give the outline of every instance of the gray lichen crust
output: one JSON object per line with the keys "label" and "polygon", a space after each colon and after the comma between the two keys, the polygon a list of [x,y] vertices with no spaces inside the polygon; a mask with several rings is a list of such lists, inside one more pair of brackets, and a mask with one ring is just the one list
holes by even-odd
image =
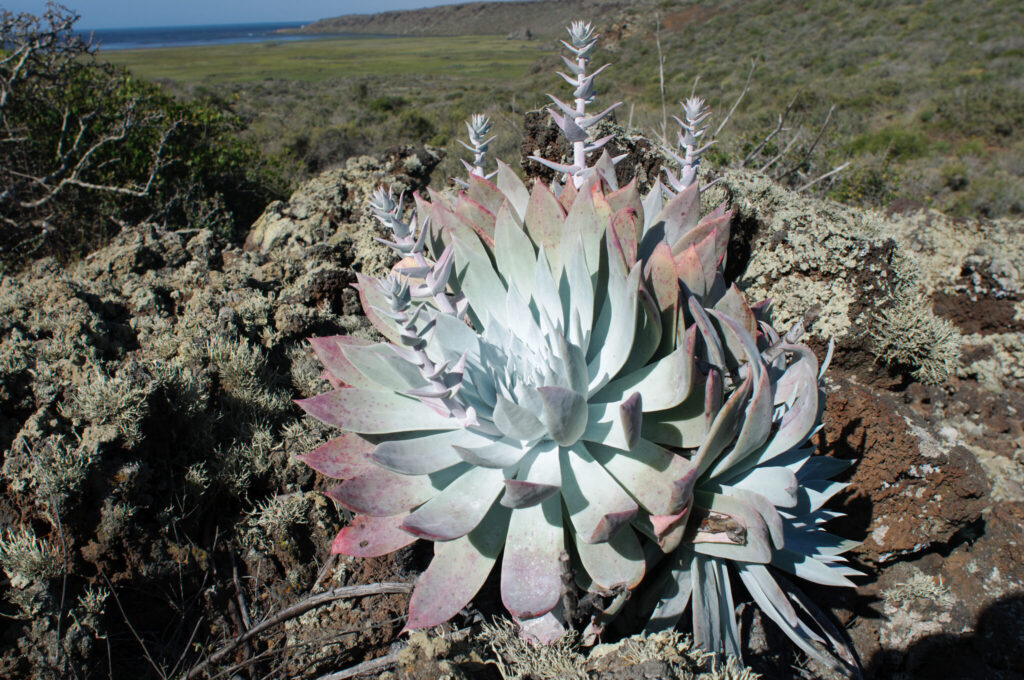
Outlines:
{"label": "gray lichen crust", "polygon": [[947,322],[936,317],[923,294],[919,266],[905,246],[890,233],[881,214],[850,209],[831,202],[806,197],[785,189],[756,172],[724,171],[721,183],[709,190],[706,200],[712,204],[726,198],[738,213],[731,267],[737,268],[741,286],[751,298],[773,298],[773,322],[782,329],[799,321],[813,305],[820,305],[810,334],[822,340],[835,337],[840,349],[868,351],[885,364],[898,364],[913,371],[915,378],[927,382],[940,382],[956,369],[961,335]]}

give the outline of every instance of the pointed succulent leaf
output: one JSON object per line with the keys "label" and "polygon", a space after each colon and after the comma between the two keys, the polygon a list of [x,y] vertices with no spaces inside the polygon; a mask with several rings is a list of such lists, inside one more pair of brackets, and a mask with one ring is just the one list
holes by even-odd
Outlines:
{"label": "pointed succulent leaf", "polygon": [[557,447],[550,441],[539,444],[524,456],[515,479],[505,480],[506,490],[500,502],[507,507],[514,508],[529,507],[542,502],[559,490],[561,483],[561,468]]}
{"label": "pointed succulent leaf", "polygon": [[491,222],[503,203],[506,201],[506,197],[497,185],[478,175],[472,173],[468,179],[468,189],[465,195],[489,214]]}
{"label": "pointed succulent leaf", "polygon": [[532,295],[536,264],[536,252],[527,235],[514,219],[507,204],[498,213],[495,229],[495,244],[494,255],[499,270],[509,283],[514,285],[526,296]]}
{"label": "pointed succulent leaf", "polygon": [[669,245],[674,244],[699,222],[700,197],[697,185],[693,184],[682,191],[665,204],[661,210],[654,218],[655,223],[662,222],[665,226],[665,239]]}
{"label": "pointed succulent leaf", "polygon": [[361,475],[347,480],[327,491],[326,495],[352,511],[370,516],[384,517],[407,513],[413,508],[425,502],[438,493],[438,488],[430,477],[401,475],[381,468],[374,468]]}
{"label": "pointed succulent leaf", "polygon": [[498,188],[511,205],[519,222],[522,223],[525,219],[527,207],[530,198],[530,194],[525,185],[515,172],[506,164],[499,160],[497,164],[498,170],[496,179]]}
{"label": "pointed succulent leaf", "polygon": [[359,475],[373,467],[372,462],[368,457],[374,448],[372,444],[355,434],[346,432],[332,439],[308,453],[297,455],[297,458],[325,476],[337,479],[347,479]]}
{"label": "pointed succulent leaf", "polygon": [[373,461],[385,468],[404,475],[421,475],[434,473],[460,463],[462,459],[451,446],[456,445],[471,445],[479,440],[487,440],[462,429],[459,429],[407,439],[398,439],[383,441],[374,448],[370,454]]}
{"label": "pointed succulent leaf", "polygon": [[576,532],[586,544],[606,541],[630,520],[638,510],[638,506],[607,471],[599,464],[581,444],[577,443],[569,448],[563,448],[560,455],[562,472],[562,497]]}
{"label": "pointed succulent leaf", "polygon": [[[486,244],[493,249],[493,235],[495,216],[486,207],[463,193],[456,204],[455,214],[472,229],[475,234]],[[485,182],[487,181],[475,175],[470,175],[470,182]]]}
{"label": "pointed succulent leaf", "polygon": [[802,464],[796,473],[796,477],[800,480],[827,479],[831,479],[849,469],[856,462],[852,460],[840,459],[822,455],[812,457]]}
{"label": "pointed succulent leaf", "polygon": [[711,287],[711,283],[707,280],[700,256],[695,246],[692,245],[675,257],[676,272],[678,279],[684,283],[687,289],[697,296],[703,298]]}
{"label": "pointed succulent leaf", "polygon": [[751,391],[752,375],[748,373],[745,379],[729,397],[721,408],[716,413],[705,438],[693,459],[702,475],[717,461],[719,456],[736,436],[746,403]]}
{"label": "pointed succulent leaf", "polygon": [[477,593],[492,570],[505,539],[508,523],[508,510],[499,506],[492,510],[471,534],[451,541],[435,543],[434,556],[426,570],[419,578],[412,594],[409,605],[409,614],[405,630],[428,628],[446,622],[458,613]]}
{"label": "pointed succulent leaf", "polygon": [[577,535],[576,547],[582,564],[588,576],[599,589],[609,591],[619,588],[631,589],[636,587],[643,578],[646,568],[643,550],[635,533],[627,525],[605,541],[594,543],[587,542],[583,536]]}
{"label": "pointed succulent leaf", "polygon": [[641,431],[643,414],[642,396],[639,392],[635,392],[619,405],[619,413],[620,421],[626,442],[627,450],[632,450],[637,446],[641,435]]}
{"label": "pointed succulent leaf", "polygon": [[591,274],[596,274],[601,257],[601,240],[611,217],[610,207],[598,191],[596,185],[591,185],[591,189],[579,193],[566,217],[563,228],[561,262],[568,262],[570,251],[582,245],[585,264]]}
{"label": "pointed succulent leaf", "polygon": [[[549,160],[538,156],[532,155],[528,158],[560,173],[571,174],[581,170],[575,165],[564,164]],[[564,201],[559,203],[564,205]]]}
{"label": "pointed succulent leaf", "polygon": [[588,451],[651,515],[667,515],[679,512],[689,504],[697,479],[695,467],[686,459],[644,440],[640,440],[632,450],[617,449],[590,441],[586,445]]}
{"label": "pointed succulent leaf", "polygon": [[[618,102],[608,107],[600,113],[595,115],[587,116],[577,119],[577,124],[584,129],[588,128],[607,117],[610,113],[623,104],[622,102]],[[598,71],[591,75],[590,79],[597,75]],[[602,70],[606,67],[602,67]]]}
{"label": "pointed succulent leaf", "polygon": [[772,561],[773,565],[802,579],[823,585],[853,588],[857,586],[837,570],[811,556],[786,549],[778,552]]}
{"label": "pointed succulent leaf", "polygon": [[693,590],[694,561],[696,557],[691,546],[683,544],[673,556],[671,568],[664,571],[664,577],[653,584],[652,592],[658,593],[660,597],[643,632],[648,635],[675,628],[689,604]]}
{"label": "pointed succulent leaf", "polygon": [[549,436],[557,443],[563,446],[569,446],[576,442],[582,434],[586,426],[588,414],[586,400],[584,396],[574,390],[556,386],[545,386],[537,389],[543,403],[543,417]]}
{"label": "pointed succulent leaf", "polygon": [[370,345],[371,341],[351,336],[327,336],[321,337],[309,338],[309,342],[318,358],[331,375],[347,384],[357,387],[371,387],[369,381],[358,372],[345,356],[341,346],[346,344],[361,345]]}
{"label": "pointed succulent leaf", "polygon": [[690,393],[693,383],[694,359],[692,342],[678,347],[669,355],[636,371],[618,378],[611,382],[593,397],[593,401],[598,402],[617,401],[630,391],[641,395],[645,412],[661,411],[672,408],[682,403]]}
{"label": "pointed succulent leaf", "polygon": [[361,273],[357,273],[357,288],[362,308],[368,319],[373,325],[385,338],[394,343],[398,343],[402,333],[397,323],[376,310],[389,308],[389,302],[372,280]]}
{"label": "pointed succulent leaf", "polygon": [[569,142],[582,142],[586,140],[587,134],[585,130],[578,125],[572,116],[568,115],[561,115],[552,109],[548,109],[549,114],[556,124],[561,130]]}
{"label": "pointed succulent leaf", "polygon": [[487,467],[471,467],[468,471],[424,504],[409,514],[401,525],[402,529],[416,536],[436,541],[449,541],[465,535],[474,529],[487,513],[502,490],[504,476],[501,470]]}
{"label": "pointed succulent leaf", "polygon": [[381,434],[422,430],[447,430],[453,428],[453,422],[439,415],[416,400],[390,392],[353,388],[345,388],[324,393],[308,399],[295,401],[298,405],[310,415],[326,424],[363,434]]}
{"label": "pointed succulent leaf", "polygon": [[566,213],[559,201],[543,183],[538,182],[534,187],[526,209],[525,226],[527,231],[536,245],[543,248],[549,255],[559,253],[560,249],[562,226],[565,220]]}
{"label": "pointed succulent leaf", "polygon": [[533,441],[540,437],[545,431],[544,424],[531,412],[499,395],[494,410],[494,422],[498,429],[508,437],[524,441]]}
{"label": "pointed succulent leaf", "polygon": [[[783,348],[797,353],[800,357],[789,366],[784,377],[790,377],[795,399],[793,404],[786,412],[778,429],[761,458],[763,462],[798,445],[809,435],[818,417],[817,365],[813,354],[809,348],[801,345],[788,345]],[[777,390],[776,401],[780,397]]]}
{"label": "pointed succulent leaf", "polygon": [[639,263],[627,274],[614,254],[609,252],[609,273],[607,297],[595,324],[593,339],[587,354],[597,354],[592,358],[588,355],[588,370],[591,377],[589,394],[593,395],[607,384],[618,373],[630,355],[635,335],[638,306],[638,284],[640,276],[640,267]]}
{"label": "pointed succulent leaf", "polygon": [[670,409],[645,415],[642,427],[642,437],[651,441],[666,446],[692,449],[700,446],[706,435],[710,424],[705,414],[706,382],[696,386],[682,403]]}
{"label": "pointed succulent leaf", "polygon": [[[464,293],[476,315],[481,328],[485,328],[489,317],[493,317],[499,323],[506,324],[504,305],[493,304],[497,301],[503,300],[506,295],[506,287],[491,265],[488,257],[475,252],[472,246],[457,236],[454,240],[455,245],[457,274],[462,292]],[[478,315],[485,312],[490,316],[483,319]]]}
{"label": "pointed succulent leaf", "polygon": [[551,610],[559,603],[563,589],[561,556],[564,550],[564,534],[560,499],[553,496],[538,504],[512,511],[505,551],[502,559],[501,594],[503,604],[516,618],[533,618],[544,614]]}
{"label": "pointed succulent leaf", "polygon": [[526,453],[517,441],[502,439],[469,446],[455,444],[453,447],[458,457],[468,463],[481,467],[502,469],[518,464]]}
{"label": "pointed succulent leaf", "polygon": [[693,578],[694,582],[693,601],[693,620],[694,642],[704,649],[722,653],[737,658],[741,657],[740,636],[735,616],[728,571],[722,561],[708,558],[699,555],[694,562]]}
{"label": "pointed succulent leaf", "polygon": [[369,345],[342,345],[343,352],[351,364],[376,387],[398,392],[406,392],[427,386],[426,382],[420,374],[418,368],[402,358],[391,345],[384,343]]}
{"label": "pointed succulent leaf", "polygon": [[776,506],[786,508],[793,508],[797,503],[797,495],[799,483],[793,472],[784,467],[760,466],[743,473],[737,478],[726,482],[739,489],[743,489],[760,493],[765,496]]}
{"label": "pointed succulent leaf", "polygon": [[637,233],[640,222],[640,217],[633,207],[624,207],[612,216],[610,238],[614,238],[617,253],[621,252],[626,268],[631,268],[637,262],[639,242]]}
{"label": "pointed succulent leaf", "polygon": [[366,558],[386,555],[413,543],[417,538],[401,529],[400,525],[405,516],[401,515],[389,517],[373,517],[365,515],[358,515],[352,521],[350,525],[343,528],[336,536],[331,547],[331,553]]}

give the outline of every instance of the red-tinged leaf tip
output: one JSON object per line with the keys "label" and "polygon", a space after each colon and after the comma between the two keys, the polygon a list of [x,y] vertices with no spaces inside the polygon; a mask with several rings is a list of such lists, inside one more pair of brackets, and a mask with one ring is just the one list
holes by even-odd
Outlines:
{"label": "red-tinged leaf tip", "polygon": [[559,490],[558,486],[511,479],[504,481],[505,491],[499,502],[502,506],[510,508],[525,508],[539,504]]}
{"label": "red-tinged leaf tip", "polygon": [[651,516],[650,520],[656,537],[656,541],[659,547],[664,553],[668,553],[676,549],[680,544],[685,533],[692,508],[692,501],[677,513],[669,515]]}
{"label": "red-tinged leaf tip", "polygon": [[326,491],[326,495],[353,512],[375,517],[388,517],[407,513],[412,509],[433,497],[437,492],[425,476],[404,476],[374,466],[361,474],[344,481],[339,485]]}
{"label": "red-tinged leaf tip", "polygon": [[647,261],[644,272],[659,308],[663,311],[674,308],[678,301],[679,292],[677,267],[668,244],[660,241],[654,249]]}
{"label": "red-tinged leaf tip", "polygon": [[356,435],[351,433],[343,433],[342,435],[331,440],[305,454],[296,455],[296,458],[327,477],[338,479],[348,479],[376,467],[367,455],[374,449],[372,445]]}
{"label": "red-tinged leaf tip", "polygon": [[405,515],[386,517],[373,517],[358,515],[353,520],[351,524],[340,531],[332,543],[331,554],[340,554],[358,557],[376,557],[388,554],[406,546],[418,539],[401,530],[399,526]]}
{"label": "red-tinged leaf tip", "polygon": [[634,505],[632,509],[609,513],[603,516],[596,525],[593,532],[588,536],[582,536],[585,542],[590,543],[598,543],[607,541],[621,528],[628,523],[636,515],[637,509]]}
{"label": "red-tinged leaf tip", "polygon": [[635,392],[620,404],[620,418],[625,436],[628,450],[632,450],[635,447],[640,437],[642,421],[642,396],[640,392]]}
{"label": "red-tinged leaf tip", "polygon": [[410,599],[408,618],[403,631],[427,628],[442,624],[449,620],[471,601],[483,584],[493,567],[495,560],[480,554],[469,538],[465,537],[452,541],[435,544],[435,554],[428,567],[419,578]]}

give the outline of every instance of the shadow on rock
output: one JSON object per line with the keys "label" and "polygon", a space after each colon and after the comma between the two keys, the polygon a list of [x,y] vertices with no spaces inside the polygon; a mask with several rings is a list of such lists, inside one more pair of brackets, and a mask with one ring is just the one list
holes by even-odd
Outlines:
{"label": "shadow on rock", "polygon": [[1017,593],[998,599],[982,611],[972,633],[961,635],[942,633],[923,636],[902,651],[883,649],[875,654],[867,665],[867,676],[882,680],[901,678],[956,680],[1018,680],[1024,677],[1024,593]]}

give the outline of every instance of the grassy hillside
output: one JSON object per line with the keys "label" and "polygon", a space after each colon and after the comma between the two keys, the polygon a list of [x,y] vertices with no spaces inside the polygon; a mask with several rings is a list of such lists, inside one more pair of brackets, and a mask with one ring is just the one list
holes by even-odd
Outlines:
{"label": "grassy hillside", "polygon": [[613,16],[633,3],[628,0],[535,0],[516,2],[476,2],[440,6],[408,11],[394,11],[375,14],[356,14],[323,19],[298,29],[291,29],[281,32],[314,34],[333,33],[358,33],[362,34],[439,36],[452,35],[490,35],[497,32],[516,33],[528,30],[536,37],[549,37],[560,36],[562,26],[574,18],[585,17],[598,22]]}
{"label": "grassy hillside", "polygon": [[[813,138],[831,106],[837,107],[816,161],[823,169],[851,159],[854,165],[833,190],[836,198],[887,202],[899,196],[930,203],[955,214],[1000,215],[1024,210],[1024,37],[1024,4],[1010,0],[969,1],[953,0],[878,2],[867,0],[823,0],[812,2],[780,2],[773,0],[723,0],[715,3],[661,2],[661,36],[669,102],[687,95],[699,75],[698,91],[710,100],[720,117],[742,90],[751,61],[758,63],[748,93],[732,119],[723,143],[724,161],[736,162],[776,124],[777,116],[793,103],[784,131],[774,141],[785,140],[800,130],[806,143]],[[636,119],[652,127],[660,127],[660,101],[651,17],[635,9],[629,20],[637,32],[617,45],[606,89],[628,91],[656,115]]]}
{"label": "grassy hillside", "polygon": [[[935,206],[954,214],[994,216],[1024,212],[1024,43],[1022,7],[1012,0],[846,1],[720,0],[716,2],[643,1],[621,9],[599,23],[605,36],[598,54],[614,64],[600,79],[600,102],[616,95],[626,100],[618,119],[653,135],[662,132],[657,40],[661,41],[668,115],[679,111],[674,102],[689,95],[693,87],[712,104],[716,126],[742,92],[752,62],[757,64],[747,93],[721,134],[712,161],[760,168],[786,147],[784,179],[795,187],[849,160],[846,171],[813,189],[850,203],[884,205],[900,198]],[[431,142],[461,155],[454,138],[463,134],[462,119],[480,110],[496,118],[499,152],[507,159],[520,142],[521,112],[545,104],[545,91],[566,93],[554,70],[561,66],[554,40],[508,41],[501,35],[488,37],[372,39],[112,53],[110,57],[146,77],[168,79],[178,93],[211,97],[247,118],[250,134],[297,178],[358,153],[397,143]],[[552,3],[497,3],[504,12],[527,12]],[[783,111],[787,113],[780,131],[755,154],[758,143],[775,128]],[[817,144],[812,144],[833,105],[834,111]],[[453,156],[443,170],[455,173],[459,167]],[[465,32],[477,30],[476,23],[466,22]],[[500,30],[516,23],[510,14]]]}
{"label": "grassy hillside", "polygon": [[492,37],[463,36],[442,38],[330,39],[305,42],[278,42],[117,51],[107,55],[110,61],[129,67],[135,74],[148,79],[167,80],[183,84],[203,84],[232,87],[273,80],[311,83],[343,78],[424,76],[430,78],[456,77],[459,81],[476,82],[520,79],[542,54],[542,47],[536,43],[524,41],[496,40]]}

